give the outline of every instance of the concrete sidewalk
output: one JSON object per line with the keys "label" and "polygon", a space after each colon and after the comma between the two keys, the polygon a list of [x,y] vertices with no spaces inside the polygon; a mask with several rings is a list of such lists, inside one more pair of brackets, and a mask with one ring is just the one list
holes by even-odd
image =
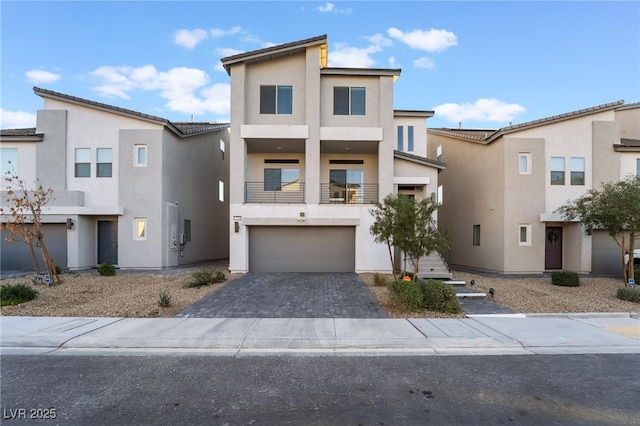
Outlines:
{"label": "concrete sidewalk", "polygon": [[301,355],[346,356],[413,355],[419,356],[478,355],[569,354],[640,353],[640,314],[584,314],[477,316],[461,319],[359,319],[335,318],[131,318],[4,317],[0,317],[0,355],[108,355],[195,354],[215,356]]}

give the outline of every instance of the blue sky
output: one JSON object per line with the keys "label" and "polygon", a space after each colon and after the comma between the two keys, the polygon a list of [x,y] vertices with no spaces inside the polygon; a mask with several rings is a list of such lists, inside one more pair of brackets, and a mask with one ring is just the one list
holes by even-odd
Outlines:
{"label": "blue sky", "polygon": [[329,42],[329,67],[402,68],[402,73],[394,87],[395,109],[434,110],[436,115],[428,120],[429,127],[486,128],[497,128],[624,99],[627,103],[640,102],[640,1],[611,2],[395,1],[320,2],[310,1],[220,1],[40,2],[0,1],[1,61],[0,124],[3,129],[35,126],[36,112],[44,103],[31,89],[36,86],[177,121],[225,121],[229,121],[229,78],[220,65],[221,57],[326,34]]}

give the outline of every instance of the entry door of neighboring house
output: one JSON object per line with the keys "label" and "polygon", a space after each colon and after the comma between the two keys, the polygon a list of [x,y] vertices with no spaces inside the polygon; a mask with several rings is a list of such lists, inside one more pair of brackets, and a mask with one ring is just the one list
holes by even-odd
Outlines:
{"label": "entry door of neighboring house", "polygon": [[98,221],[98,264],[109,262],[115,265],[118,261],[117,244],[117,222],[113,221]]}
{"label": "entry door of neighboring house", "polygon": [[562,248],[563,246],[562,235],[563,227],[546,227],[545,250],[545,270],[562,269]]}

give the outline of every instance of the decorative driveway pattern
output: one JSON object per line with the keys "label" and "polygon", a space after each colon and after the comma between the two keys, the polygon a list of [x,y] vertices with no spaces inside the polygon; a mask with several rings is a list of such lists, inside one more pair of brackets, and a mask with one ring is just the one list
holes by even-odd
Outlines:
{"label": "decorative driveway pattern", "polygon": [[366,285],[356,273],[246,273],[182,310],[176,317],[223,318],[387,318],[386,314]]}

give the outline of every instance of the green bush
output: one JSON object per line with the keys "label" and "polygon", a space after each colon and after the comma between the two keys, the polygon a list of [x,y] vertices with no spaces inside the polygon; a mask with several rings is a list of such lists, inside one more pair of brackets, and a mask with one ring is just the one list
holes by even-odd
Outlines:
{"label": "green bush", "polygon": [[449,313],[458,313],[462,311],[455,290],[449,285],[441,281],[430,279],[431,280],[421,281],[420,285],[423,295],[423,308],[433,311]]}
{"label": "green bush", "polygon": [[379,273],[375,273],[373,276],[374,284],[376,286],[385,286],[387,283],[387,281],[384,276]]}
{"label": "green bush", "polygon": [[106,262],[106,263],[99,264],[97,269],[98,269],[99,274],[105,276],[115,276],[116,274],[116,269],[114,265],[110,262]]}
{"label": "green bush", "polygon": [[196,288],[206,286],[211,284],[224,282],[227,279],[224,273],[220,271],[213,273],[207,270],[197,270],[192,275],[192,280],[187,283],[185,287]]}
{"label": "green bush", "polygon": [[418,283],[414,281],[396,280],[392,280],[389,285],[392,293],[398,303],[411,310],[418,310],[422,308],[423,304],[423,294]]}
{"label": "green bush", "polygon": [[573,287],[577,287],[580,285],[579,278],[578,274],[576,272],[566,271],[555,271],[551,273],[551,280],[553,285]]}
{"label": "green bush", "polygon": [[172,303],[172,299],[170,295],[168,294],[166,290],[164,290],[159,296],[158,305],[161,307],[165,308],[170,307]]}
{"label": "green bush", "polygon": [[35,299],[39,293],[31,287],[24,284],[16,284],[14,285],[6,285],[0,286],[0,306],[17,305]]}
{"label": "green bush", "polygon": [[617,290],[617,299],[624,300],[633,302],[640,303],[640,287],[622,287]]}

